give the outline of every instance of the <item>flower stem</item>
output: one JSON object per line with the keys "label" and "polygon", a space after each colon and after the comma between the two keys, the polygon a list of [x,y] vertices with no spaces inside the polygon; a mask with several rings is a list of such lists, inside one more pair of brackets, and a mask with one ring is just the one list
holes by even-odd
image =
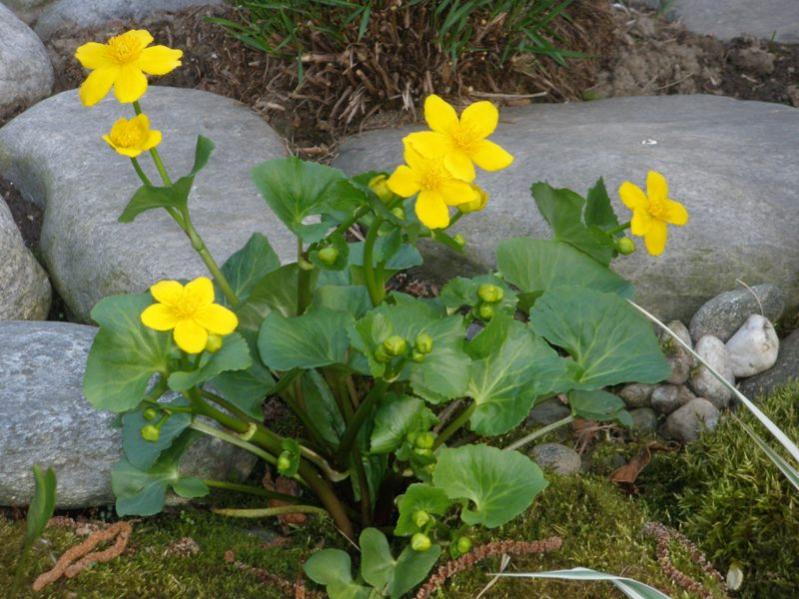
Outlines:
{"label": "flower stem", "polygon": [[434,450],[443,444],[456,432],[466,424],[476,409],[477,405],[476,403],[472,403],[438,435],[434,444]]}
{"label": "flower stem", "polygon": [[203,240],[192,223],[188,209],[183,211],[184,229],[191,242],[192,246],[199,255],[221,290],[223,294],[230,304],[234,307],[238,305],[239,299],[232,287],[215,260],[207,248]]}
{"label": "flower stem", "polygon": [[627,229],[631,226],[631,221],[626,221],[628,222],[623,223],[607,232],[610,236],[614,236],[617,234],[622,232]]}
{"label": "flower stem", "polygon": [[298,235],[297,240],[297,253],[298,275],[297,302],[297,315],[302,315],[311,302],[311,271],[303,267],[304,257],[302,240]]}
{"label": "flower stem", "polygon": [[364,243],[363,260],[364,275],[367,288],[373,305],[376,306],[383,302],[385,295],[385,290],[382,276],[378,277],[375,272],[374,257],[374,249],[378,236],[379,229],[383,221],[381,217],[376,215],[369,229]]}
{"label": "flower stem", "polygon": [[516,450],[545,435],[561,427],[569,424],[574,421],[574,415],[570,415],[560,420],[545,426],[521,438],[507,446],[503,449],[510,450]]}
{"label": "flower stem", "polygon": [[148,186],[152,186],[152,182],[150,180],[144,172],[137,158],[133,157],[130,159],[137,174],[144,184]]}
{"label": "flower stem", "polygon": [[258,518],[271,517],[289,514],[301,513],[314,514],[325,516],[329,515],[325,509],[316,506],[304,505],[291,505],[289,506],[279,506],[268,508],[238,509],[226,508],[212,509],[213,513],[226,516],[245,518]]}
{"label": "flower stem", "polygon": [[371,414],[372,410],[383,396],[389,384],[384,379],[379,379],[360,404],[346,430],[341,440],[337,453],[338,461],[343,463],[352,450],[357,434],[367,417]]}
{"label": "flower stem", "polygon": [[273,491],[260,487],[256,487],[251,485],[239,484],[226,481],[209,480],[202,481],[209,487],[254,495],[282,501],[294,503],[298,501],[297,497]]}

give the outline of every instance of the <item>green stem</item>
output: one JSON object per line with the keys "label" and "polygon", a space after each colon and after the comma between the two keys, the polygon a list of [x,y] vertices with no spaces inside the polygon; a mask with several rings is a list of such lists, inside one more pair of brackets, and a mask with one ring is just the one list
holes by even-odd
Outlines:
{"label": "green stem", "polygon": [[614,236],[619,233],[622,232],[631,226],[631,221],[627,221],[626,223],[623,223],[607,232],[610,236]]}
{"label": "green stem", "polygon": [[358,433],[361,427],[376,405],[383,396],[389,384],[384,379],[379,379],[367,395],[356,411],[341,440],[337,453],[337,458],[340,463],[346,462],[346,458],[351,452]]}
{"label": "green stem", "polygon": [[367,526],[371,524],[372,515],[371,512],[371,498],[368,483],[361,453],[356,443],[353,447],[352,457],[353,459],[353,465],[356,471],[359,485],[360,495],[361,519],[363,526]]}
{"label": "green stem", "polygon": [[561,427],[569,424],[574,421],[574,416],[570,415],[569,416],[541,428],[525,436],[505,447],[506,450],[516,450],[545,435]]}
{"label": "green stem", "polygon": [[383,221],[381,217],[376,215],[369,229],[364,243],[363,260],[364,275],[367,288],[373,305],[376,306],[383,302],[385,294],[384,284],[377,277],[375,272],[374,257],[374,249],[378,236],[379,229]]}
{"label": "green stem", "polygon": [[16,568],[14,577],[11,585],[9,597],[15,597],[19,596],[18,593],[22,580],[25,568],[27,564],[29,555],[30,554],[31,544],[26,540],[23,545]]}
{"label": "green stem", "polygon": [[282,501],[295,503],[299,500],[297,497],[269,490],[264,488],[224,481],[209,480],[202,481],[209,487],[243,493]]}
{"label": "green stem", "polygon": [[298,275],[297,304],[297,314],[302,315],[311,302],[311,271],[303,267],[303,264],[306,260],[303,251],[303,245],[302,240],[298,235],[297,240],[297,253]]}
{"label": "green stem", "polygon": [[200,389],[201,396],[212,401],[232,414],[245,421],[258,423],[257,421],[245,412],[227,400],[218,395],[203,389]]}
{"label": "green stem", "polygon": [[133,157],[129,160],[131,160],[133,167],[140,179],[144,184],[144,185],[152,187],[152,183],[148,177],[144,172],[137,158]]}
{"label": "green stem", "polygon": [[187,209],[182,212],[184,223],[184,229],[191,242],[193,248],[198,253],[229,303],[234,307],[239,303],[239,299],[225,276],[207,248],[203,240],[192,223],[189,212]]}
{"label": "green stem", "polygon": [[[367,214],[370,210],[370,206],[362,206],[357,210],[356,210],[350,218],[336,227],[331,233],[326,236],[324,241],[327,242],[335,236],[346,232],[361,218]],[[311,245],[315,248],[320,246],[322,242],[316,242]]]}
{"label": "green stem", "polygon": [[434,444],[434,450],[443,444],[455,433],[466,424],[476,409],[477,405],[476,403],[472,403],[438,435]]}
{"label": "green stem", "polygon": [[263,459],[271,464],[276,465],[277,461],[276,457],[257,446],[247,442],[236,436],[225,432],[195,419],[195,421],[189,426],[194,430],[219,439],[245,450]]}
{"label": "green stem", "polygon": [[304,505],[293,505],[289,506],[279,506],[268,508],[239,509],[223,508],[211,510],[217,514],[231,517],[250,518],[258,518],[271,517],[289,514],[302,513],[313,514],[325,516],[329,515],[325,509],[316,506]]}

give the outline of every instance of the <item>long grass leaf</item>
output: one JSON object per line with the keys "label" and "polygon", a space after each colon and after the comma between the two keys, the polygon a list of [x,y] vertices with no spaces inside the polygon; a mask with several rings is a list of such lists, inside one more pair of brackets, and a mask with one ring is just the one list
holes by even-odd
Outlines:
{"label": "long grass leaf", "polygon": [[561,570],[542,572],[518,573],[504,573],[492,574],[493,576],[519,578],[540,578],[579,581],[606,581],[610,582],[631,599],[670,599],[670,597],[653,587],[639,581],[586,568],[577,567],[569,570]]}

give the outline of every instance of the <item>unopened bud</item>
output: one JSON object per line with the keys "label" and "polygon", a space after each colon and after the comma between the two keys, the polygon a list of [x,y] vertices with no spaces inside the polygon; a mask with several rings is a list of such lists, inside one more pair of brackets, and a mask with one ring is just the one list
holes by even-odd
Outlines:
{"label": "unopened bud", "polygon": [[469,552],[472,548],[473,544],[470,538],[465,536],[462,536],[457,540],[456,545],[457,550],[460,554],[464,554]]}
{"label": "unopened bud", "polygon": [[301,270],[306,271],[310,271],[314,269],[314,265],[306,259],[302,258],[298,261],[298,265]]}
{"label": "unopened bud", "polygon": [[412,360],[417,363],[423,363],[426,357],[426,354],[414,349],[411,356]]}
{"label": "unopened bud", "polygon": [[141,436],[145,441],[152,442],[157,442],[160,437],[160,431],[158,427],[150,424],[142,427],[140,431]]}
{"label": "unopened bud", "polygon": [[401,207],[399,206],[395,206],[391,211],[391,212],[397,219],[401,220],[405,220],[406,216],[405,210]]}
{"label": "unopened bud", "polygon": [[434,454],[433,453],[432,449],[428,448],[417,447],[413,450],[415,454],[421,457],[430,457]]}
{"label": "unopened bud", "polygon": [[422,332],[416,337],[415,342],[415,349],[424,354],[430,353],[433,348],[433,339],[428,333]]}
{"label": "unopened bud", "polygon": [[221,336],[210,334],[207,341],[206,346],[206,351],[213,353],[217,352],[222,346],[223,342]]}
{"label": "unopened bud", "polygon": [[424,527],[431,519],[430,515],[426,511],[422,510],[418,510],[413,514],[412,518],[415,525],[419,528]]}
{"label": "unopened bud", "polygon": [[478,295],[481,300],[487,303],[496,303],[502,300],[504,296],[504,292],[502,288],[496,285],[488,283],[484,283],[479,286],[478,291]]}
{"label": "unopened bud", "polygon": [[154,420],[158,415],[158,411],[154,408],[150,407],[151,408],[146,408],[143,412],[143,416],[145,420],[150,421]]}
{"label": "unopened bud", "polygon": [[414,551],[421,552],[425,552],[430,549],[432,545],[431,541],[429,537],[423,533],[417,533],[412,536],[411,542],[411,546]]}
{"label": "unopened bud", "polygon": [[388,363],[391,359],[383,345],[378,346],[374,353],[374,358],[376,362],[383,364]]}
{"label": "unopened bud", "polygon": [[277,468],[279,473],[283,474],[291,469],[292,461],[289,452],[285,451],[279,455],[277,462]]}
{"label": "unopened bud", "polygon": [[435,441],[435,435],[430,432],[423,432],[416,437],[415,443],[416,447],[423,449],[432,449],[434,445]]}
{"label": "unopened bud", "polygon": [[403,354],[407,351],[407,343],[405,339],[396,335],[392,335],[383,342],[383,347],[389,356],[399,356]]}
{"label": "unopened bud", "polygon": [[327,266],[331,266],[335,263],[338,258],[339,254],[339,250],[333,246],[329,246],[319,250],[318,255],[320,261]]}
{"label": "unopened bud", "polygon": [[461,248],[465,246],[466,242],[466,241],[462,234],[458,233],[460,234],[456,234],[453,238],[453,241]]}
{"label": "unopened bud", "polygon": [[369,181],[368,186],[378,197],[382,202],[390,202],[395,196],[388,186],[387,182],[388,180],[386,176],[382,174],[374,177]]}
{"label": "unopened bud", "polygon": [[482,304],[478,309],[478,314],[480,318],[485,321],[488,321],[492,319],[495,313],[494,308],[489,304]]}
{"label": "unopened bud", "polygon": [[475,184],[471,184],[471,186],[478,196],[477,199],[471,201],[463,204],[459,204],[457,207],[459,211],[465,214],[483,210],[487,203],[489,198],[487,192]]}
{"label": "unopened bud", "polygon": [[628,237],[621,237],[615,241],[616,248],[620,254],[625,255],[629,255],[636,251],[636,247],[634,241]]}

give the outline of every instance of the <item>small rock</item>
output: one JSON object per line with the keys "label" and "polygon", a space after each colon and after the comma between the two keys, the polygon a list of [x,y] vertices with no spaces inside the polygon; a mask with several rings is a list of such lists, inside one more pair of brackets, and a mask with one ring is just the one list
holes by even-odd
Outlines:
{"label": "small rock", "polygon": [[731,57],[734,64],[739,67],[753,72],[760,75],[766,75],[774,72],[774,65],[775,55],[765,50],[755,46],[741,49],[733,52]]}
{"label": "small rock", "polygon": [[799,378],[799,330],[796,330],[781,341],[779,354],[776,362],[773,367],[760,374],[742,381],[739,387],[742,393],[751,399],[755,399],[759,396],[768,394]]}
{"label": "small rock", "polygon": [[654,432],[657,427],[657,415],[652,408],[645,407],[632,410],[630,412],[633,422],[632,430],[639,432],[644,433]]}
{"label": "small rock", "polygon": [[685,386],[681,385],[666,384],[658,387],[652,392],[651,403],[653,409],[662,414],[669,414],[697,397]]}
{"label": "small rock", "polygon": [[786,88],[786,92],[791,103],[795,107],[799,107],[799,85],[791,85]]}
{"label": "small rock", "polygon": [[[692,355],[669,334],[662,330],[660,334],[661,347],[671,367],[672,371],[666,382],[677,385],[681,385],[687,382],[691,369],[694,364],[694,359]],[[680,339],[693,349],[693,345],[690,333],[687,327],[680,321],[674,320],[667,325]]]}
{"label": "small rock", "polygon": [[0,198],[0,320],[44,320],[47,316],[51,301],[51,288],[47,275],[34,256],[27,248],[4,200]]}
{"label": "small rock", "polygon": [[526,425],[548,425],[563,419],[571,414],[571,410],[559,400],[556,398],[551,398],[540,403],[533,407],[526,420]]}
{"label": "small rock", "polygon": [[751,314],[761,313],[772,322],[776,322],[783,314],[785,307],[785,298],[781,289],[771,284],[754,285],[751,289],[737,289],[720,294],[707,302],[695,313],[690,323],[690,332],[693,339],[697,340],[706,335],[713,335],[725,343],[740,328]]}
{"label": "small rock", "polygon": [[46,50],[36,34],[10,10],[0,3],[0,116],[15,109],[24,108],[50,93],[54,79],[53,69]]}
{"label": "small rock", "polygon": [[709,401],[703,398],[696,398],[670,414],[666,420],[665,431],[668,436],[686,444],[696,440],[704,430],[712,430],[716,427],[720,414],[718,409]]}
{"label": "small rock", "polygon": [[[732,392],[720,381],[705,366],[700,364],[692,370],[690,381],[691,388],[698,396],[703,397],[712,402],[717,408],[722,409],[727,407],[732,396]],[[728,351],[724,343],[714,336],[706,335],[697,342],[695,350],[709,365],[725,379],[734,383],[734,377]]]}
{"label": "small rock", "polygon": [[581,459],[578,453],[570,448],[557,443],[546,443],[534,446],[529,455],[541,468],[554,471],[559,474],[566,475],[575,474],[579,472],[581,468]]}
{"label": "small rock", "polygon": [[640,408],[650,406],[650,398],[652,393],[655,388],[655,385],[639,383],[634,383],[624,386],[618,394],[625,403],[628,408]]}
{"label": "small rock", "polygon": [[730,359],[734,377],[749,377],[765,371],[772,367],[777,359],[779,351],[779,341],[776,331],[769,320],[758,314],[753,314],[726,344]]}

